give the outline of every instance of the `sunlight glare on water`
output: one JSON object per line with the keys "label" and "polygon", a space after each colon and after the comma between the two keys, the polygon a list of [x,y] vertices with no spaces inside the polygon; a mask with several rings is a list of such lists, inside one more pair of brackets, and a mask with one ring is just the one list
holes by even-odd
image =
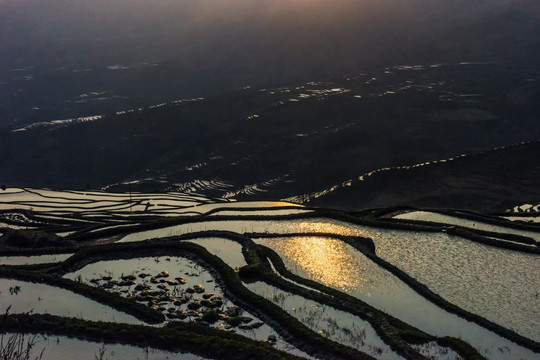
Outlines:
{"label": "sunlight glare on water", "polygon": [[[312,237],[303,237],[263,238],[253,239],[257,243],[270,247],[280,255],[288,269],[295,274],[343,291],[387,313],[428,333],[439,336],[449,336],[458,337],[473,345],[477,350],[487,358],[496,360],[519,359],[538,359],[535,353],[504,338],[476,324],[463,319],[456,315],[448,312],[427,300],[395,276],[368,259],[360,252],[347,244],[342,244],[338,251],[347,254],[337,261],[350,261],[347,265],[340,268],[339,274],[343,279],[347,279],[347,288],[343,288],[339,280],[337,284],[332,282],[336,277],[324,278],[326,269],[335,266],[332,251],[325,251],[309,253],[308,251],[296,252],[295,247],[303,247],[317,246],[311,241]],[[319,259],[308,259],[312,255],[316,255]],[[354,278],[363,278],[363,280],[355,282]],[[291,226],[298,229],[297,223]],[[330,238],[329,241],[340,242]],[[319,266],[314,268],[313,263]],[[361,232],[370,230],[366,228]],[[356,231],[351,227],[352,232]]]}
{"label": "sunlight glare on water", "polygon": [[362,275],[364,271],[363,264],[346,249],[347,245],[340,241],[335,239],[316,237],[294,237],[277,242],[273,242],[278,253],[285,253],[287,258],[292,259],[302,271],[308,274],[310,278],[321,283],[347,291],[352,288],[357,288],[368,281]]}
{"label": "sunlight glare on water", "polygon": [[289,228],[290,232],[294,232],[307,233],[312,232],[332,234],[343,235],[347,236],[352,235],[361,236],[362,232],[349,226],[345,223],[342,223],[338,221],[333,221],[325,219],[315,219],[308,221],[293,221],[295,220],[281,223]]}

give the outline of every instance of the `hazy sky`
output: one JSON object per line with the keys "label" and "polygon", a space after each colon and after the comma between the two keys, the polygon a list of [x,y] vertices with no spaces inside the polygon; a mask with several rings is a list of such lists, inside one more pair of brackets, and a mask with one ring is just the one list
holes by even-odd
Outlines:
{"label": "hazy sky", "polygon": [[134,57],[138,60],[157,61],[169,58],[209,57],[210,62],[220,53],[234,53],[237,58],[259,56],[263,52],[270,56],[276,52],[284,58],[299,56],[306,59],[312,56],[317,57],[323,52],[339,61],[351,61],[376,46],[396,47],[432,42],[447,33],[448,27],[464,24],[481,13],[485,16],[498,10],[507,0],[450,1],[442,0],[341,0],[337,1],[321,0],[129,0],[94,0],[90,1],[72,0],[5,0],[0,3],[0,45],[7,54],[2,61],[21,61],[38,57],[54,57],[60,60],[74,56],[71,51],[107,53],[121,63]]}

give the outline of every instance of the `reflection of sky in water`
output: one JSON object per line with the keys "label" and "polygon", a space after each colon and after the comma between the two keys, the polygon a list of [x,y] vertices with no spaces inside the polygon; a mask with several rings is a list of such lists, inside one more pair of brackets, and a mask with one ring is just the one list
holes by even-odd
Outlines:
{"label": "reflection of sky in water", "polygon": [[281,226],[290,231],[276,231],[277,233],[298,232],[306,233],[310,232],[325,233],[329,233],[341,235],[353,235],[362,236],[365,232],[342,222],[323,219],[314,219],[305,221],[299,220],[285,221],[277,223],[278,222],[273,222],[277,225]]}
{"label": "reflection of sky in water", "polygon": [[503,226],[484,223],[474,220],[441,214],[433,212],[419,211],[414,211],[397,215],[394,218],[400,219],[417,220],[437,222],[447,224],[455,225],[487,231],[514,234],[529,237],[537,241],[540,241],[540,232],[535,232],[511,228],[505,227]]}
{"label": "reflection of sky in water", "polygon": [[[0,308],[3,312],[10,306],[9,313],[20,313],[27,312],[31,310],[37,314],[42,314],[46,313],[60,316],[75,317],[87,320],[115,322],[134,324],[141,324],[143,322],[127,314],[73,292],[60,288],[43,284],[26,282],[17,280],[0,279],[0,288],[2,292],[0,295]],[[12,294],[7,290],[14,287],[20,286],[20,291],[16,294]]]}
{"label": "reflection of sky in water", "polygon": [[[138,241],[153,237],[169,236],[204,230],[225,230],[237,232],[300,233],[316,232],[368,237],[375,241],[377,255],[404,270],[448,300],[470,311],[531,337],[531,327],[540,317],[528,293],[532,288],[532,284],[538,284],[538,260],[529,261],[530,255],[486,246],[442,233],[423,233],[371,228],[322,218],[307,220],[269,221],[207,221],[203,223],[192,223],[127,235],[122,241]],[[476,345],[483,354],[485,349],[491,349],[491,358],[509,359],[508,354],[497,350],[503,343],[512,348],[512,356],[519,354],[524,358],[536,358],[530,352],[507,341],[480,327],[446,312],[421,297],[393,275],[379,267],[353,248],[336,240],[307,237],[303,238],[262,239],[261,243],[274,246],[290,270],[302,276],[318,281],[347,292],[431,334],[458,336]],[[499,351],[500,356],[494,356],[495,351]]]}
{"label": "reflection of sky in water", "polygon": [[374,228],[354,225],[328,220],[315,221],[283,222],[290,232],[323,232],[370,237],[375,241],[377,255],[401,269],[447,300],[469,311],[480,315],[496,323],[509,328],[536,341],[540,341],[540,298],[536,296],[540,289],[540,256],[487,246],[444,233],[426,233]]}
{"label": "reflection of sky in water", "polygon": [[234,241],[226,239],[218,238],[201,238],[189,240],[189,242],[197,244],[207,249],[210,253],[219,257],[228,265],[232,268],[241,267],[247,265],[244,257],[242,253],[242,246],[238,243]]}
{"label": "reflection of sky in water", "polygon": [[0,265],[19,265],[36,264],[53,263],[63,261],[74,254],[54,254],[52,255],[48,255],[26,256],[4,256],[0,257]]}
{"label": "reflection of sky in water", "polygon": [[404,359],[394,352],[390,348],[379,336],[372,327],[370,323],[352,314],[331,307],[282,290],[264,282],[257,281],[252,283],[244,283],[244,285],[253,292],[273,302],[279,306],[312,330],[316,332],[322,331],[323,336],[327,337],[336,342],[352,347],[376,357],[391,360]]}
{"label": "reflection of sky in water", "polygon": [[[340,289],[346,291],[354,287],[358,287],[367,282],[363,275],[365,268],[365,263],[363,264],[346,249],[347,245],[338,240],[326,238],[314,237],[295,237],[293,238],[281,239],[271,242],[279,253],[285,253],[288,258],[293,259],[294,263],[310,278],[314,280]],[[267,244],[264,240],[262,244]]]}
{"label": "reflection of sky in water", "polygon": [[203,231],[218,230],[231,231],[241,233],[251,232],[284,234],[289,233],[302,233],[315,232],[332,233],[342,235],[346,235],[367,236],[367,232],[362,229],[353,227],[345,223],[317,218],[312,220],[298,220],[276,221],[269,220],[253,221],[245,220],[223,221],[208,221],[196,223],[190,223],[129,234],[122,238],[121,242],[138,241],[154,238],[173,236],[194,232]]}
{"label": "reflection of sky in water", "polygon": [[375,229],[369,229],[369,236],[373,238],[379,256],[403,270],[450,302],[528,337],[536,341],[540,340],[540,298],[536,295],[540,290],[540,259],[538,255],[522,253],[483,245],[443,233],[421,233]]}
{"label": "reflection of sky in water", "polygon": [[216,215],[220,216],[231,215],[236,215],[263,216],[285,215],[294,214],[298,214],[307,212],[311,212],[309,210],[299,209],[279,209],[275,210],[251,210],[247,211],[237,210],[228,210],[220,211],[210,214],[214,216]]}
{"label": "reflection of sky in water", "polygon": [[[353,259],[348,265],[347,283],[350,287],[346,292],[385,312],[390,314],[428,333],[439,336],[452,336],[460,338],[471,344],[482,354],[488,358],[504,360],[512,358],[533,359],[537,358],[536,354],[501,337],[471,322],[465,320],[440,308],[422,297],[396,277],[372,262],[361,253],[345,243],[340,250],[348,254],[342,256]],[[295,251],[290,252],[295,244],[304,240],[308,245],[312,237],[286,238],[277,238],[256,239],[257,243],[263,244],[273,249],[279,254],[290,271],[300,276],[324,283],[328,286],[342,290],[341,284],[325,283],[323,266],[332,267],[330,260],[314,271],[310,267],[311,260],[305,258],[310,254],[304,253],[297,257]],[[353,281],[353,277],[361,277],[364,281]],[[330,251],[323,254],[333,254]]]}
{"label": "reflection of sky in water", "polygon": [[[273,210],[259,210],[259,212],[251,212],[250,215],[292,214],[304,211],[300,205],[280,201],[276,202],[268,201],[250,201],[240,202],[211,199],[199,194],[171,193],[162,194],[158,193],[111,193],[103,191],[56,191],[40,189],[29,189],[11,188],[0,192],[0,210],[23,209],[42,212],[51,215],[72,215],[72,213],[83,213],[85,217],[94,216],[103,216],[105,211],[125,216],[129,215],[133,212],[137,212],[141,215],[151,215],[176,216],[180,214],[188,215],[203,214],[219,208],[233,208],[216,213],[215,215],[239,214],[242,208],[277,208]],[[298,209],[279,209],[279,207],[295,207]]]}
{"label": "reflection of sky in water", "polygon": [[[145,257],[126,259],[104,260],[89,264],[80,269],[65,275],[64,277],[72,280],[76,280],[80,277],[83,281],[87,282],[92,279],[100,278],[106,275],[111,276],[117,280],[124,275],[138,275],[141,273],[146,273],[154,276],[164,271],[168,271],[170,280],[180,276],[186,280],[186,285],[178,285],[179,290],[199,284],[203,284],[207,291],[223,297],[221,288],[217,286],[211,273],[195,262],[187,258],[174,256],[153,256],[151,257]],[[137,278],[138,283],[144,282],[148,283],[149,277],[143,279]]]}
{"label": "reflection of sky in water", "polygon": [[[105,260],[89,264],[74,272],[67,274],[63,277],[74,280],[80,279],[87,283],[92,279],[100,278],[107,275],[118,281],[121,276],[132,274],[137,276],[141,273],[146,273],[154,276],[165,270],[169,273],[168,279],[172,280],[177,277],[182,277],[187,283],[183,285],[170,286],[170,295],[181,294],[188,288],[198,284],[203,285],[206,291],[224,299],[224,309],[238,305],[229,300],[210,272],[192,260],[183,257],[167,256],[158,256],[156,257],[144,257],[127,259]],[[259,328],[249,330],[235,329],[238,334],[257,340],[264,340],[270,335],[274,335],[278,338],[277,349],[289,349],[290,352],[300,355],[304,354],[282,339],[270,325],[265,324]],[[238,253],[241,249],[240,245],[229,240],[221,243],[221,239],[201,239],[203,244],[215,249],[224,246],[230,247],[231,243],[239,245],[234,247],[233,253]],[[136,278],[137,283],[145,283],[155,290],[157,286],[149,282],[150,276],[144,279]],[[253,322],[262,321],[244,309],[243,315],[253,318]],[[176,307],[188,312],[187,303]],[[238,257],[242,255],[240,251],[238,256],[233,256],[234,261],[238,261]],[[172,302],[165,306],[172,306]],[[131,291],[133,287],[127,287]],[[213,326],[219,326],[218,322]]]}
{"label": "reflection of sky in water", "polygon": [[504,216],[502,217],[512,221],[519,221],[535,223],[540,223],[540,216],[533,216],[529,217],[523,216]]}
{"label": "reflection of sky in water", "polygon": [[[38,358],[42,360],[73,359],[97,359],[96,354],[98,354],[103,345],[105,349],[104,358],[109,360],[124,359],[137,359],[160,360],[171,359],[194,360],[205,360],[203,357],[188,353],[175,353],[157,349],[137,347],[128,345],[114,344],[101,344],[103,343],[70,338],[63,336],[49,336],[38,334],[34,340],[36,343],[30,353],[31,359]],[[32,339],[32,335],[25,335],[25,342]],[[40,352],[44,349],[42,357],[39,356]]]}

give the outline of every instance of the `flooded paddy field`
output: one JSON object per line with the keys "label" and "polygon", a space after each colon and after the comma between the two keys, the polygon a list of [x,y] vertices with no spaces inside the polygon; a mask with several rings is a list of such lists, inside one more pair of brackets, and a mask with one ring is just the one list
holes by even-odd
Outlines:
{"label": "flooded paddy field", "polygon": [[[306,208],[286,202],[224,202],[183,194],[112,194],[97,192],[60,192],[19,189],[0,194],[0,205],[5,223],[0,240],[0,310],[8,311],[3,332],[20,331],[10,319],[27,316],[41,330],[44,313],[53,316],[45,325],[70,320],[79,340],[65,338],[63,333],[50,333],[46,340],[38,335],[49,355],[68,354],[75,345],[97,354],[101,346],[89,321],[107,321],[100,332],[118,345],[106,344],[111,360],[123,356],[147,356],[143,339],[151,343],[148,358],[179,358],[179,353],[192,353],[194,358],[214,358],[206,351],[214,345],[228,351],[294,358],[461,359],[537,359],[540,352],[540,304],[538,299],[540,266],[539,254],[489,245],[428,227],[416,226],[414,231],[393,227],[395,223],[361,216]],[[455,223],[459,216],[428,217],[417,218],[442,223],[441,227],[454,226],[539,238],[534,230],[479,223],[468,219]],[[160,332],[175,334],[181,329],[198,341],[197,346],[180,339],[173,346],[153,337]],[[122,327],[122,331],[109,333],[106,328]],[[134,332],[125,339],[121,334]]]}
{"label": "flooded paddy field", "polygon": [[511,215],[513,216],[506,216],[502,217],[512,221],[518,221],[526,223],[540,223],[540,216],[515,216]]}
{"label": "flooded paddy field", "polygon": [[0,265],[26,265],[37,264],[54,263],[66,260],[68,258],[74,254],[52,254],[48,255],[24,256],[0,256]]}
{"label": "flooded paddy field", "polygon": [[0,307],[5,310],[9,309],[9,313],[18,313],[30,311],[37,314],[50,314],[68,317],[74,317],[87,320],[91,320],[111,322],[120,322],[134,324],[141,324],[142,322],[132,316],[119,311],[75,293],[52,286],[8,279],[0,279],[0,287],[2,291],[0,298]]}
{"label": "flooded paddy field", "polygon": [[[255,340],[262,341],[272,338],[276,339],[276,348],[294,348],[286,343],[274,330],[252,314],[233,303],[225,294],[221,286],[217,284],[214,276],[206,269],[196,262],[186,258],[170,256],[149,257],[101,261],[87,265],[79,270],[66,274],[66,278],[76,281],[80,281],[102,288],[146,305],[164,314],[167,321],[178,321],[199,322],[226,331],[233,331]],[[225,249],[233,244],[240,246],[232,241],[223,242],[218,239],[198,239],[194,242],[207,243],[218,242],[212,247]]]}
{"label": "flooded paddy field", "polygon": [[228,265],[232,268],[239,268],[247,265],[244,257],[242,253],[242,246],[238,243],[231,240],[220,238],[196,238],[188,241],[202,246],[211,253],[219,257]]}
{"label": "flooded paddy field", "polygon": [[394,218],[398,219],[417,220],[434,222],[452,225],[459,225],[468,228],[500,233],[508,233],[533,238],[536,242],[540,242],[540,233],[536,232],[516,229],[482,222],[477,220],[473,220],[461,217],[447,215],[434,212],[420,211],[412,211],[394,216]]}
{"label": "flooded paddy field", "polygon": [[[34,335],[23,335],[24,343],[33,342],[33,348],[31,354],[35,356],[41,355],[41,360],[53,360],[65,358],[76,359],[90,359],[102,356],[106,359],[112,360],[117,359],[173,360],[177,359],[188,360],[204,360],[207,358],[188,353],[177,353],[165,351],[148,347],[138,347],[126,345],[95,342],[60,336]],[[14,335],[14,333],[5,333],[4,336],[5,341]]]}
{"label": "flooded paddy field", "polygon": [[401,232],[380,230],[369,232],[376,244],[378,256],[398,267],[449,301],[463,308],[509,328],[536,341],[540,341],[540,318],[537,313],[540,308],[540,300],[537,294],[540,281],[540,259],[538,255],[522,253],[479,244],[454,236],[442,233],[434,234],[419,234],[411,232]]}
{"label": "flooded paddy field", "polygon": [[[168,319],[191,320],[201,318],[203,309],[222,308],[233,308],[234,306],[224,295],[222,289],[216,284],[213,276],[205,269],[195,262],[185,258],[161,256],[118,260],[100,261],[86,266],[79,270],[65,275],[66,278],[76,281],[80,281],[100,287],[145,304],[165,314]],[[227,326],[226,322],[220,322],[217,326]]]}
{"label": "flooded paddy field", "polygon": [[335,341],[354,348],[374,356],[387,359],[404,359],[392,351],[390,347],[380,338],[368,322],[358,317],[322,304],[287,292],[263,282],[255,282],[246,285],[247,288],[277,304],[286,311],[298,319],[312,330]]}
{"label": "flooded paddy field", "polygon": [[463,359],[456,352],[449,348],[440,346],[434,342],[430,342],[432,343],[423,344],[415,347],[422,355],[426,357],[431,359],[448,360],[458,360]]}
{"label": "flooded paddy field", "polygon": [[[277,213],[296,213],[305,211],[300,206],[285,202],[258,201],[244,202],[237,202],[225,199],[213,199],[194,193],[187,194],[181,193],[113,193],[102,191],[57,191],[38,189],[13,188],[0,193],[0,211],[19,210],[28,210],[38,213],[43,216],[61,216],[77,214],[79,218],[114,214],[116,217],[128,215],[158,215],[163,216],[198,215],[212,212],[233,214],[240,213],[244,207],[253,210],[257,207],[262,215],[271,215]],[[14,214],[27,226],[31,226],[31,221],[19,213]],[[2,215],[0,219],[7,217],[9,215]],[[278,209],[284,207],[288,209]]]}
{"label": "flooded paddy field", "polygon": [[[297,275],[322,283],[350,294],[387,313],[430,334],[458,337],[474,345],[480,353],[492,354],[493,358],[504,359],[508,354],[497,356],[499,347],[507,346],[513,357],[528,351],[475,324],[446,311],[427,300],[391,273],[374,263],[352,247],[335,239],[304,237],[289,237],[287,238],[261,239],[256,241],[274,249],[280,255],[288,269]],[[337,258],[337,263],[332,262]],[[533,307],[530,311],[535,311]]]}

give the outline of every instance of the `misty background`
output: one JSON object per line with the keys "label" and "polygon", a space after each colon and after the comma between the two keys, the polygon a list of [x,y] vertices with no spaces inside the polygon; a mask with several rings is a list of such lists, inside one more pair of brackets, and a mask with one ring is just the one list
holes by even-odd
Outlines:
{"label": "misty background", "polygon": [[[113,111],[134,104],[128,97],[143,105],[185,97],[205,96],[250,86],[272,86],[320,77],[326,74],[346,74],[390,65],[443,62],[512,60],[521,63],[534,63],[539,50],[540,5],[536,1],[484,0],[476,1],[410,0],[347,0],[333,1],[311,0],[271,0],[267,1],[235,0],[214,1],[168,0],[153,1],[133,0],[104,1],[38,0],[9,0],[0,2],[0,78],[2,83],[0,121],[4,125],[13,121],[26,122],[92,114],[92,110]],[[93,105],[94,109],[79,107],[67,112],[60,107],[85,91],[107,91],[118,99],[115,103]],[[43,110],[29,114],[20,110],[29,106]],[[27,74],[11,70],[32,68]],[[32,81],[16,81],[30,74]]]}
{"label": "misty background", "polygon": [[[380,206],[379,198],[384,197],[384,206],[398,202],[448,206],[452,199],[463,199],[454,206],[491,208],[536,195],[535,171],[540,165],[525,154],[535,153],[540,131],[538,124],[540,85],[540,2],[533,0],[346,0],[334,1],[312,0],[237,0],[83,1],[61,0],[0,0],[0,150],[5,158],[0,164],[0,182],[10,185],[77,189],[89,187],[126,191],[126,184],[137,182],[139,191],[203,191],[215,196],[276,199],[291,198],[333,206],[362,199],[362,206]],[[376,188],[359,178],[378,169],[410,166],[421,163],[482,153],[492,160],[479,156],[435,170],[432,165],[413,176],[403,168],[397,169]],[[495,148],[515,145],[527,141],[526,149],[488,153]],[[417,187],[396,188],[388,182],[407,182]],[[330,200],[347,183],[347,192]],[[516,162],[516,158],[525,156],[528,162]],[[430,194],[425,193],[427,184],[433,185]],[[528,182],[516,187],[517,178]]]}

